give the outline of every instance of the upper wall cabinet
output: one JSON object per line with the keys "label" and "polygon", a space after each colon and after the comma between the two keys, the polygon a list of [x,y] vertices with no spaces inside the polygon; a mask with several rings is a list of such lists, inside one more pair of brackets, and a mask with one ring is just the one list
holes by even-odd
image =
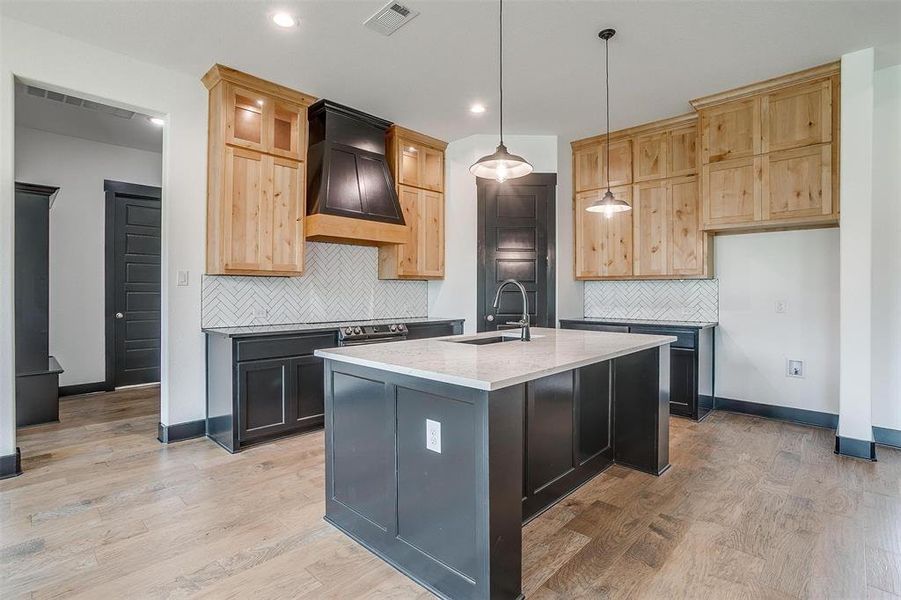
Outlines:
{"label": "upper wall cabinet", "polygon": [[410,230],[410,243],[379,246],[379,278],[384,279],[440,279],[444,277],[445,246],[444,223],[444,166],[446,142],[395,125],[390,128],[386,138],[387,160],[396,184],[397,192],[406,225]]}
{"label": "upper wall cabinet", "polygon": [[216,65],[202,78],[209,92],[207,234],[206,273],[228,275],[294,276],[303,273],[306,153],[306,109],[315,99],[310,96],[220,65]]}
{"label": "upper wall cabinet", "polygon": [[609,185],[607,175],[607,166],[606,143],[603,135],[573,143],[575,192],[587,191],[609,187],[615,187],[632,183],[632,139],[610,139],[610,154]]}
{"label": "upper wall cabinet", "polygon": [[699,114],[701,149],[701,197],[703,209],[703,228],[708,231],[749,231],[838,225],[839,220],[838,181],[839,63],[834,63],[692,101]]}
{"label": "upper wall cabinet", "polygon": [[[632,204],[634,210],[616,214],[608,220],[603,214],[586,212],[585,208],[601,196],[606,186],[597,186],[603,179],[600,174],[588,176],[602,167],[603,136],[573,142],[575,234],[575,278],[580,279],[650,279],[701,278],[709,276],[711,260],[709,236],[701,230],[701,209],[698,182],[698,158],[697,119],[694,113],[611,133],[611,147],[632,148],[631,160],[620,159],[620,164],[630,164],[631,175],[620,173],[619,181],[635,181],[633,185],[613,186],[614,194]],[[594,189],[578,189],[590,185]]]}

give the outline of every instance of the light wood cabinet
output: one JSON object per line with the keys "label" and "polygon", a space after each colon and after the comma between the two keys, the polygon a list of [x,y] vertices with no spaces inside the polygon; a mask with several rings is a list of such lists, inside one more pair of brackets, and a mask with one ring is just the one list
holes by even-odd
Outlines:
{"label": "light wood cabinet", "polygon": [[[627,278],[633,275],[633,239],[633,211],[618,212],[608,218],[602,213],[589,212],[585,209],[593,202],[601,198],[605,190],[595,190],[576,194],[574,210],[575,214],[575,278],[580,279],[617,278]],[[610,189],[616,197],[632,204],[632,186],[624,186]]]}
{"label": "light wood cabinet", "polygon": [[306,107],[315,100],[310,96],[220,65],[215,65],[202,79],[209,91],[209,115],[206,273],[228,275],[296,276],[303,273],[306,149]]}
{"label": "light wood cabinet", "polygon": [[398,126],[392,126],[387,135],[386,142],[388,164],[397,184],[396,188],[406,225],[410,231],[409,243],[379,246],[379,278],[384,279],[439,279],[444,277],[445,249],[444,220],[444,156],[445,142]]}
{"label": "light wood cabinet", "polygon": [[[608,187],[606,160],[606,142],[600,136],[579,142],[580,146],[573,149],[574,164],[574,177],[576,192],[587,191]],[[632,139],[615,139],[611,138],[610,145],[610,162],[609,187],[615,187],[632,183]]]}
{"label": "light wood cabinet", "polygon": [[634,205],[633,227],[634,249],[634,276],[648,278],[703,277],[709,275],[708,235],[701,231],[698,184],[696,176],[685,176],[636,184],[633,191]]}
{"label": "light wood cabinet", "polygon": [[602,136],[573,142],[573,172],[575,193],[575,275],[577,279],[663,279],[708,277],[710,273],[711,249],[707,234],[701,230],[701,209],[698,185],[698,132],[696,115],[688,114],[611,133],[611,142],[632,148],[631,178],[633,185],[614,189],[634,207],[632,211],[618,214],[608,221],[602,214],[587,213],[584,209],[606,191],[603,186],[594,190],[578,190],[579,186],[600,181],[589,182],[590,168],[595,155],[600,156]]}
{"label": "light wood cabinet", "polygon": [[698,111],[701,143],[703,228],[707,231],[757,231],[839,225],[838,192],[838,133],[839,63],[833,63],[691,101]]}

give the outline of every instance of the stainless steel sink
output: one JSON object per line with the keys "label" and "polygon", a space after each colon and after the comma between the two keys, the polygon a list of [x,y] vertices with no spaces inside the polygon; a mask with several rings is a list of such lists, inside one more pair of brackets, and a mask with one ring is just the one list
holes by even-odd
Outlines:
{"label": "stainless steel sink", "polygon": [[460,340],[448,339],[444,341],[456,343],[475,345],[485,345],[506,342],[520,341],[520,337],[508,336],[496,336],[494,337],[487,337],[470,339]]}

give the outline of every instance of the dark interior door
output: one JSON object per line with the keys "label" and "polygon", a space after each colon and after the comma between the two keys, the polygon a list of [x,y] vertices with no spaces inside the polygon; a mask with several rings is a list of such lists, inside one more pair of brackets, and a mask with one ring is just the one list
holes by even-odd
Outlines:
{"label": "dark interior door", "polygon": [[118,182],[106,181],[107,221],[107,319],[111,325],[107,331],[107,383],[114,387],[156,382],[160,381],[161,315],[161,194],[159,188]]}
{"label": "dark interior door", "polygon": [[555,212],[556,174],[533,174],[501,183],[491,180],[478,178],[478,244],[479,256],[477,293],[478,297],[478,331],[488,331],[506,327],[505,322],[519,320],[522,313],[522,297],[516,286],[507,286],[501,296],[499,308],[495,310],[492,305],[498,285],[505,279],[515,279],[522,283],[527,292],[531,325],[543,327],[555,327]]}

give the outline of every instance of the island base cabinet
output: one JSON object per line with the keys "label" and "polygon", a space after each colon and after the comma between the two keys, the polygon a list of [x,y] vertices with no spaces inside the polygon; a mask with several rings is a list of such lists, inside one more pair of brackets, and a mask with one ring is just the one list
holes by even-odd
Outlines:
{"label": "island base cabinet", "polygon": [[442,599],[521,599],[522,525],[616,461],[646,472],[661,474],[668,465],[669,349],[664,346],[495,390],[485,391],[333,360],[325,360],[326,520]]}

